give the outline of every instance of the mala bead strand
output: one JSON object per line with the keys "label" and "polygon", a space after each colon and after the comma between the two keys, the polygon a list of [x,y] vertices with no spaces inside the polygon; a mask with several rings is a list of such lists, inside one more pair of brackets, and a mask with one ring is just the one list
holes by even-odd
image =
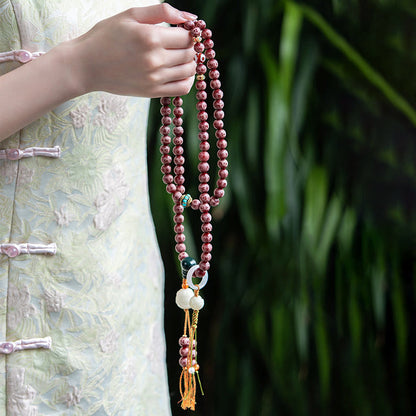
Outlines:
{"label": "mala bead strand", "polygon": [[[207,283],[212,255],[212,224],[211,207],[217,206],[224,195],[227,184],[228,170],[226,132],[224,128],[224,105],[220,79],[219,65],[217,60],[211,31],[203,20],[185,22],[180,26],[189,31],[194,43],[196,70],[195,86],[196,90],[199,149],[198,162],[198,197],[193,198],[185,191],[185,158],[183,145],[184,139],[182,97],[173,98],[163,97],[160,101],[161,105],[162,125],[160,129],[161,137],[161,145],[162,179],[166,186],[166,191],[172,196],[173,202],[175,241],[175,249],[182,267],[182,288],[176,293],[176,304],[185,311],[184,333],[180,340],[179,363],[182,368],[180,390],[182,398],[181,405],[183,409],[195,409],[196,375],[199,381],[196,345],[196,334],[199,311],[204,307],[204,300],[199,294],[199,290]],[[199,263],[188,255],[186,251],[184,228],[184,211],[188,208],[199,212],[201,224],[201,254]],[[210,154],[210,133],[209,114],[207,100],[208,96],[207,91],[208,85],[212,91],[212,104],[213,128],[215,132],[218,175],[213,192],[210,186],[211,177],[210,168],[213,163]],[[193,277],[201,279],[197,285],[192,281]],[[193,310],[191,318],[189,309]]]}

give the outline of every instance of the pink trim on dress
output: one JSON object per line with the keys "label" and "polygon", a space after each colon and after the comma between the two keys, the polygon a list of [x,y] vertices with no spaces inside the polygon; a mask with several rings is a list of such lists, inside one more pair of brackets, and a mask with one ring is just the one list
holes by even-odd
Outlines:
{"label": "pink trim on dress", "polygon": [[9,244],[0,244],[0,253],[5,254],[9,257],[13,258],[21,254],[41,254],[52,255],[56,254],[57,248],[56,243],[46,244],[33,244],[29,243],[15,244],[7,243]]}
{"label": "pink trim on dress", "polygon": [[50,336],[43,338],[22,339],[12,342],[4,342],[0,343],[0,354],[10,354],[14,352],[23,350],[44,348],[45,349],[50,349],[52,344],[52,340]]}
{"label": "pink trim on dress", "polygon": [[22,63],[22,64],[27,63],[40,56],[46,53],[44,52],[31,52],[21,49],[23,50],[15,50],[4,52],[0,52],[0,62],[14,61]]}
{"label": "pink trim on dress", "polygon": [[39,156],[55,158],[59,158],[61,155],[61,150],[59,146],[56,146],[52,148],[32,147],[24,149],[16,149],[16,148],[0,150],[0,160],[17,160],[30,157]]}

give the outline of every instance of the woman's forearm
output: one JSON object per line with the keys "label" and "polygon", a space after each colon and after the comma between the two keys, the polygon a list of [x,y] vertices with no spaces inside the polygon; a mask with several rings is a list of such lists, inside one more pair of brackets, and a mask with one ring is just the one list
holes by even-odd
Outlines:
{"label": "woman's forearm", "polygon": [[70,64],[71,54],[71,45],[62,44],[48,53],[0,77],[0,140],[3,140],[62,103],[83,93],[79,84],[77,77]]}

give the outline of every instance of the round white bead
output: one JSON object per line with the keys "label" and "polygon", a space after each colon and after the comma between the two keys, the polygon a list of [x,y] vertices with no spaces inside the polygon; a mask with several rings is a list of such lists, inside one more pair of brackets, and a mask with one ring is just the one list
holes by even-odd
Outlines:
{"label": "round white bead", "polygon": [[177,291],[175,300],[177,305],[181,308],[184,309],[190,309],[190,299],[194,296],[194,292],[190,289],[189,288],[185,289],[181,289]]}
{"label": "round white bead", "polygon": [[194,310],[199,310],[203,308],[204,304],[204,299],[200,296],[194,296],[189,300],[189,303],[190,307]]}
{"label": "round white bead", "polygon": [[188,371],[190,374],[194,374],[195,372],[195,368],[194,367],[190,367],[188,370]]}

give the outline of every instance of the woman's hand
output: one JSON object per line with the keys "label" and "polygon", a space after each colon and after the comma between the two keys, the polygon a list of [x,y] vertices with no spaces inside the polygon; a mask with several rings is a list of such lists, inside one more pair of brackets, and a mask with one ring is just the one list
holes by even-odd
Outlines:
{"label": "woman's hand", "polygon": [[188,31],[182,28],[154,25],[162,22],[177,24],[196,18],[196,16],[178,10],[165,3],[159,5],[130,9],[100,22],[89,31],[80,37],[61,45],[61,49],[67,51],[72,75],[78,80],[80,93],[101,90],[117,94],[152,97],[184,95],[188,93],[192,86],[196,67],[192,39]]}

